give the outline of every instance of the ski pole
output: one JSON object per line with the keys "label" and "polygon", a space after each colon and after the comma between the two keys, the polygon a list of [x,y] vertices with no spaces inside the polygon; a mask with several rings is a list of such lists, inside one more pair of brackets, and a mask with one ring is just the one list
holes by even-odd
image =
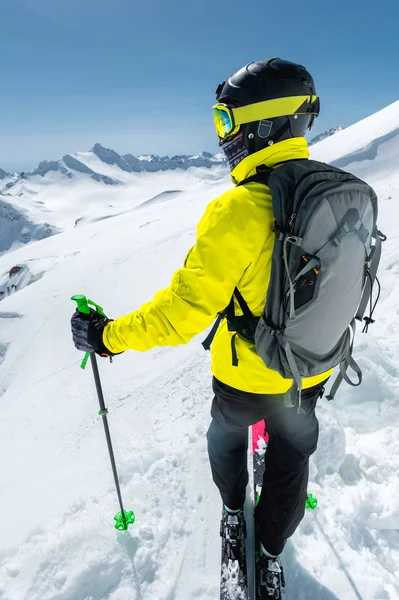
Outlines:
{"label": "ski pole", "polygon": [[[96,356],[94,352],[86,353],[81,365],[81,369],[85,367],[90,356],[93,373],[100,409],[98,414],[102,417],[108,448],[118,499],[120,507],[120,512],[114,517],[115,523],[115,528],[120,531],[126,531],[129,525],[135,523],[135,516],[133,511],[127,511],[124,509],[117,470],[114,455],[110,432],[107,418],[108,410],[105,405],[104,397],[98,368]],[[89,300],[83,295],[74,295],[71,299],[77,303],[77,310],[84,314],[90,314],[90,309],[89,305],[93,306],[100,315],[105,316],[103,309],[93,301]]]}

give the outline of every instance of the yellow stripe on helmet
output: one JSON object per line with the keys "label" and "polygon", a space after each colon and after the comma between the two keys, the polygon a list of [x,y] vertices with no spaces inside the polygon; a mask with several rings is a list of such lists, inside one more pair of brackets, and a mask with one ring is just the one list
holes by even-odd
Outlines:
{"label": "yellow stripe on helmet", "polygon": [[305,96],[295,96],[275,99],[264,101],[241,107],[231,109],[234,116],[234,122],[236,127],[243,124],[255,121],[297,114],[319,114],[312,108],[317,99],[317,96],[303,95]]}

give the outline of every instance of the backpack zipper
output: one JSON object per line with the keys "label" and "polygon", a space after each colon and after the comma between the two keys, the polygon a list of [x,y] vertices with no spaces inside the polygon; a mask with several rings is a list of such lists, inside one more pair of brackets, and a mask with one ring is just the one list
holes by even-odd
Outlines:
{"label": "backpack zipper", "polygon": [[297,214],[295,213],[292,213],[288,222],[288,233],[293,233],[295,222]]}

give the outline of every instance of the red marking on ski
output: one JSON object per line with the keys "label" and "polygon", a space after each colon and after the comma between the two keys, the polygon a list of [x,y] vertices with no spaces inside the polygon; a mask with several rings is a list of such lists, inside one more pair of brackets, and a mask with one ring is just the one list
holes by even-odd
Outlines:
{"label": "red marking on ski", "polygon": [[[266,430],[266,424],[264,420],[262,420],[252,426],[252,453],[259,449],[264,447],[264,443],[267,443],[269,439],[269,436]],[[261,442],[261,445],[259,446],[258,442]]]}

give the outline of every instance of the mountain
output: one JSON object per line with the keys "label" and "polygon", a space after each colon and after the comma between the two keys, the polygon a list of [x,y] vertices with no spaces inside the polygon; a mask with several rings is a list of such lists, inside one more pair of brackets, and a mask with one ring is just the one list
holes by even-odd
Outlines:
{"label": "mountain", "polygon": [[192,167],[201,167],[210,168],[218,164],[224,164],[224,158],[219,155],[215,156],[207,152],[203,152],[195,156],[187,155],[164,156],[162,157],[155,155],[144,155],[136,157],[131,154],[119,155],[113,150],[108,149],[96,143],[91,151],[94,154],[103,162],[109,165],[115,165],[125,171],[132,172],[152,172],[182,169],[186,170]]}
{"label": "mountain", "polygon": [[9,202],[7,197],[0,193],[0,255],[14,247],[34,241],[38,241],[55,234],[59,232],[58,228],[43,220],[38,213],[34,214],[34,211],[27,209],[22,206],[16,206],[17,203],[13,203]]}
{"label": "mountain", "polygon": [[0,180],[10,177],[10,174],[5,171],[1,169],[0,170]]}
{"label": "mountain", "polygon": [[[154,155],[136,157],[131,154],[120,155],[115,151],[96,143],[89,152],[78,152],[74,154],[66,154],[61,159],[54,161],[41,161],[33,171],[22,173],[25,181],[36,176],[44,177],[49,174],[56,173],[71,180],[82,174],[87,175],[95,181],[109,185],[120,184],[121,172],[130,173],[154,172],[181,169],[186,170],[192,167],[201,167],[210,168],[216,165],[224,164],[224,158],[219,154],[215,156],[209,153],[204,152],[194,156],[186,155],[167,156],[161,157]],[[111,177],[107,167],[114,167]],[[6,177],[5,172],[0,171],[0,179],[3,172]],[[12,187],[12,182],[8,189]]]}
{"label": "mountain", "polygon": [[339,125],[326,130],[326,131],[319,134],[313,138],[308,142],[309,146],[313,145],[329,137],[342,130],[343,128]]}
{"label": "mountain", "polygon": [[[0,256],[0,284],[11,288],[21,272],[26,286],[0,301],[0,368],[2,485],[0,503],[0,597],[11,600],[209,600],[218,597],[220,554],[219,522],[221,503],[210,473],[205,440],[212,397],[209,358],[200,345],[202,335],[183,347],[156,349],[147,353],[126,352],[110,361],[98,359],[125,507],[136,512],[136,522],[127,533],[115,532],[113,517],[118,509],[92,374],[79,368],[82,355],[73,347],[68,324],[75,305],[68,298],[80,292],[100,303],[111,318],[128,313],[153,297],[155,291],[166,286],[193,244],[196,224],[209,201],[231,185],[226,168],[167,171],[155,175],[128,173],[91,155],[91,168],[103,163],[108,175],[118,172],[124,185],[107,186],[84,175],[61,181],[52,173],[18,184],[26,196],[15,199],[53,219],[57,216],[63,232]],[[308,513],[283,553],[288,598],[319,600],[397,600],[399,596],[399,366],[399,224],[397,220],[399,196],[399,102],[311,147],[313,158],[331,161],[366,177],[380,197],[379,226],[389,238],[384,244],[380,276],[382,291],[370,334],[356,336],[355,355],[363,370],[363,384],[358,389],[343,385],[334,403],[319,400],[320,441],[310,464],[309,492],[319,499],[318,509]]]}
{"label": "mountain", "polygon": [[72,179],[75,173],[88,175],[95,181],[104,183],[107,185],[113,185],[119,183],[118,179],[113,179],[103,174],[97,172],[92,169],[72,155],[67,154],[57,161],[42,161],[34,171],[25,174],[25,178],[37,175],[43,177],[51,172],[56,172],[66,176],[70,179]]}

